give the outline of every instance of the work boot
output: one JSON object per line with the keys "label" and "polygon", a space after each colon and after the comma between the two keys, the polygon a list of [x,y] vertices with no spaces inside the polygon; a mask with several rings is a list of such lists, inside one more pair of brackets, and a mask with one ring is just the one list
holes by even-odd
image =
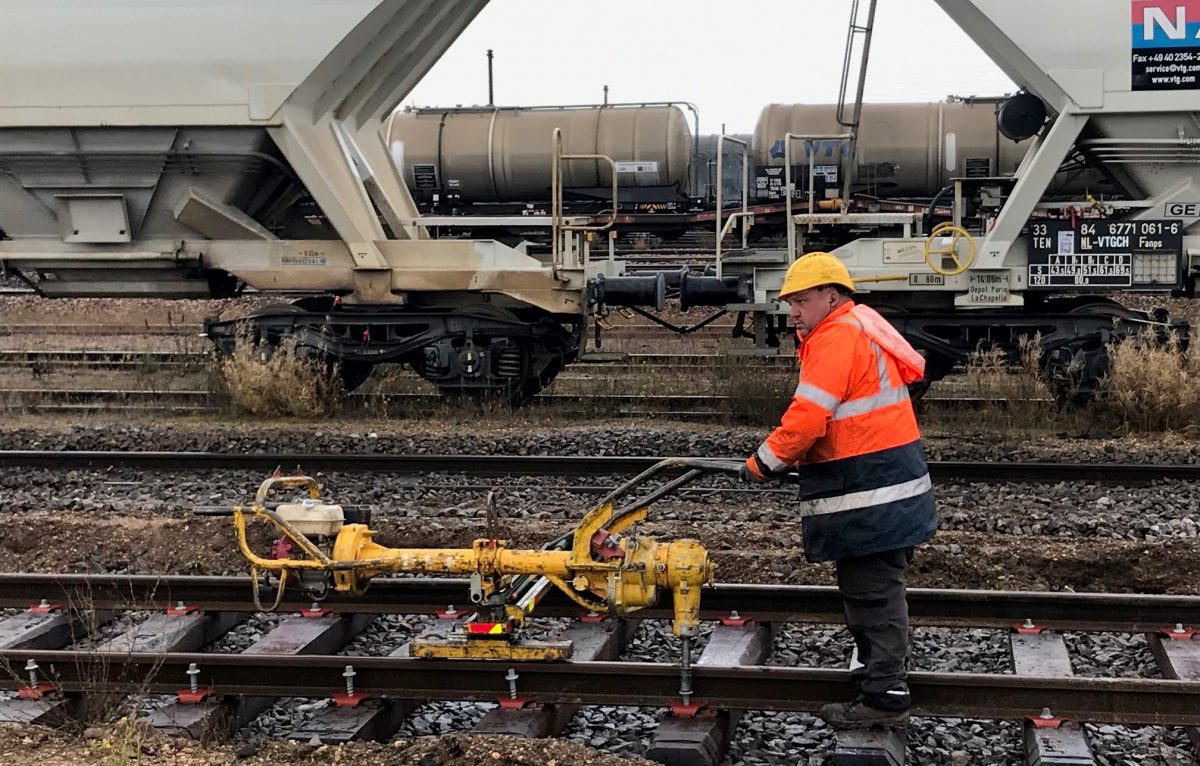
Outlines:
{"label": "work boot", "polygon": [[853,701],[842,703],[830,703],[821,707],[818,714],[829,725],[838,729],[866,729],[874,727],[889,728],[904,728],[909,724],[910,716],[908,709],[891,711],[874,708],[866,704],[861,697]]}

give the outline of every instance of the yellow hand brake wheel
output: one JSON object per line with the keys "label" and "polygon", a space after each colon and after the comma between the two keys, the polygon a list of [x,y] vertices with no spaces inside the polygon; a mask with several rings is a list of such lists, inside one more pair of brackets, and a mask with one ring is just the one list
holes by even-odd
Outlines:
{"label": "yellow hand brake wheel", "polygon": [[[945,222],[935,227],[925,243],[924,252],[925,263],[935,272],[945,276],[952,276],[960,274],[967,270],[973,264],[976,254],[976,245],[974,239],[964,228]],[[947,269],[935,264],[934,256],[948,257],[953,261],[955,268]],[[933,248],[934,239],[943,236],[951,236],[951,241],[947,246],[939,248]],[[964,259],[960,259],[958,252],[959,243],[964,237],[968,247],[968,256]]]}

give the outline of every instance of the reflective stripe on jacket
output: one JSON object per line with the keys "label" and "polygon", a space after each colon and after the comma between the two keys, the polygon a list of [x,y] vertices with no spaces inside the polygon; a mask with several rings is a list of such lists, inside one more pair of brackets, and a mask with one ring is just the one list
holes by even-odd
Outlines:
{"label": "reflective stripe on jacket", "polygon": [[799,466],[802,473],[805,555],[811,561],[826,561],[915,545],[931,538],[938,522],[924,451],[906,385],[922,377],[924,364],[919,354],[873,309],[846,302],[818,324],[803,342],[799,351],[801,374],[793,399],[779,426],[747,461],[751,471],[764,478]]}

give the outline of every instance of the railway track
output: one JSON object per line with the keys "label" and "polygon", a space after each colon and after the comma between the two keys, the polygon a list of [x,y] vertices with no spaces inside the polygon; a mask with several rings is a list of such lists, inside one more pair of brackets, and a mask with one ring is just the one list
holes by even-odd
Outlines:
{"label": "railway track", "polygon": [[[63,470],[116,468],[161,471],[232,470],[239,469],[269,472],[280,466],[301,465],[306,472],[449,473],[477,476],[532,475],[577,476],[633,476],[664,458],[652,456],[444,455],[265,453],[53,451],[0,450],[0,468],[36,468]],[[1079,482],[1083,481],[1110,484],[1144,484],[1162,480],[1200,481],[1200,464],[1135,464],[966,461],[929,461],[930,474],[936,480],[997,483]]]}
{"label": "railway track", "polygon": [[[6,398],[11,405],[27,411],[88,413],[129,412],[204,413],[221,411],[227,406],[221,397],[205,390],[137,389],[72,389],[0,388],[0,403]],[[729,396],[698,394],[599,394],[541,393],[529,400],[532,405],[553,407],[555,414],[618,417],[665,417],[693,422],[721,422],[730,416],[712,407],[731,400]],[[344,400],[352,407],[370,408],[372,412],[410,415],[439,413],[454,402],[439,393],[404,392],[380,393],[355,391],[344,395]],[[497,407],[508,406],[498,402]]]}
{"label": "railway track", "polygon": [[[424,615],[426,629],[445,630],[446,621],[432,615],[469,590],[468,580],[406,578],[377,580],[362,598],[332,596],[317,606],[285,596],[280,610],[287,615],[260,642],[241,653],[198,651],[253,612],[248,578],[49,574],[0,574],[0,607],[35,607],[0,621],[0,663],[14,671],[0,675],[0,688],[21,690],[24,698],[0,702],[0,719],[37,719],[56,706],[59,714],[87,695],[177,695],[149,715],[150,724],[211,739],[217,722],[244,721],[265,709],[272,698],[334,699],[330,714],[287,735],[333,741],[388,736],[403,716],[392,715],[390,726],[369,730],[360,720],[374,709],[400,704],[405,712],[428,700],[505,701],[519,692],[521,702],[500,715],[516,733],[532,734],[530,718],[564,719],[535,736],[559,734],[579,704],[665,708],[678,702],[679,666],[666,662],[622,662],[594,654],[565,663],[414,660],[399,648],[385,657],[338,654],[370,617],[379,613]],[[1200,644],[1186,627],[1200,616],[1200,597],[1121,594],[1034,593],[913,589],[909,596],[913,625],[958,629],[992,628],[1007,631],[1013,654],[1011,672],[910,672],[915,716],[1025,720],[1029,763],[1049,763],[1048,756],[1087,738],[1079,722],[1193,727],[1200,724]],[[772,628],[787,623],[839,623],[843,607],[834,587],[729,585],[706,588],[701,600],[704,621],[726,620],[712,628],[702,660],[693,667],[694,700],[713,710],[812,711],[825,702],[844,699],[851,689],[847,670],[766,663],[772,652]],[[1062,632],[1146,633],[1160,678],[1103,678],[1071,675]],[[666,762],[729,728],[728,717],[677,718],[667,713],[649,750]],[[94,650],[72,646],[69,629],[51,629],[128,609],[151,613],[147,621]],[[580,643],[624,632],[621,621],[575,622],[567,631]],[[555,592],[538,605],[538,617],[575,617],[579,609]],[[880,733],[838,742],[839,754],[874,743],[886,748],[889,735]],[[670,610],[654,607],[637,616],[661,620]],[[189,680],[203,704],[188,704]],[[1048,730],[1031,722],[1054,719],[1059,728]],[[161,635],[150,635],[146,626],[162,624]],[[152,641],[165,646],[161,651],[146,651]],[[316,652],[313,634],[324,635]]]}
{"label": "railway track", "polygon": [[[102,350],[66,351],[0,350],[0,370],[36,369],[40,372],[63,370],[131,370],[188,367],[201,366],[215,355],[207,351],[144,351]],[[642,353],[594,352],[585,355],[581,360],[571,365],[570,370],[611,369],[644,369],[648,367],[675,369],[701,368],[736,359],[739,364],[792,366],[796,356],[784,354],[743,357],[720,353]]]}
{"label": "railway track", "polygon": [[[160,336],[191,337],[200,335],[204,328],[199,324],[145,323],[138,324],[104,324],[64,323],[52,324],[12,323],[0,324],[0,337],[9,336]],[[671,334],[658,325],[648,324],[615,324],[603,329],[603,337],[607,339],[622,338],[665,337]],[[718,323],[714,322],[694,332],[695,335],[702,334],[707,337],[731,335],[734,326],[731,322]]]}
{"label": "railway track", "polygon": [[[0,405],[28,412],[101,414],[115,412],[191,414],[216,413],[227,409],[228,401],[208,390],[148,388],[98,389],[0,388]],[[556,415],[622,418],[665,418],[677,421],[719,423],[738,419],[737,398],[724,394],[646,394],[545,392],[531,398],[527,404],[534,412],[541,406]],[[344,394],[343,401],[351,408],[369,409],[374,414],[399,415],[434,415],[454,405],[454,401],[439,393],[409,392],[355,392]],[[1008,406],[1008,400],[956,397],[925,396],[921,401],[922,411],[951,411],[972,410],[985,405]],[[508,405],[498,401],[494,406],[499,410],[507,409]],[[1029,400],[1051,406],[1051,400]]]}
{"label": "railway track", "polygon": [[[936,589],[911,587],[907,593],[912,624],[929,627],[1006,629],[1028,620],[1046,629],[1061,631],[1114,632],[1153,632],[1180,622],[1191,626],[1200,621],[1200,596]],[[0,573],[0,608],[24,609],[44,599],[56,605],[86,604],[90,609],[107,610],[186,605],[212,612],[254,613],[251,580],[241,576],[182,576],[57,573],[53,574]],[[763,622],[840,623],[845,618],[838,590],[833,586],[734,584],[706,586],[702,599],[701,619],[714,621],[735,611]],[[465,578],[376,578],[363,596],[332,593],[319,604],[334,613],[407,614],[433,614],[463,600],[471,582]],[[580,608],[553,589],[537,604],[538,617],[575,617]],[[282,613],[302,611],[312,606],[311,599],[299,597],[295,591],[286,591],[279,607]],[[638,611],[639,618],[669,619],[672,614],[669,603]]]}

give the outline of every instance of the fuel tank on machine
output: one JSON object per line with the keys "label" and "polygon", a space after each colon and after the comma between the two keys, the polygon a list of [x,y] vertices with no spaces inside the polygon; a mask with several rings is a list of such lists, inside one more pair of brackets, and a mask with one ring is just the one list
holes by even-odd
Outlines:
{"label": "fuel tank on machine", "polygon": [[[458,191],[463,202],[505,202],[549,199],[552,133],[555,127],[563,129],[563,154],[603,154],[619,162],[638,162],[617,176],[620,187],[686,186],[692,147],[690,132],[682,111],[674,106],[608,106],[569,108],[533,108],[403,109],[392,114],[387,135],[393,157],[414,195],[420,197],[446,190]],[[568,189],[598,188],[611,186],[611,170],[606,162],[577,160],[564,163],[564,186]]]}
{"label": "fuel tank on machine", "polygon": [[[1029,145],[1028,140],[1017,143],[999,134],[996,124],[996,102],[947,101],[926,103],[864,103],[857,152],[858,162],[857,191],[891,197],[931,197],[955,178],[1010,175],[1017,169]],[[835,121],[835,105],[771,104],[762,109],[755,131],[753,146],[756,166],[784,165],[784,134],[839,134],[847,131]],[[838,161],[835,141],[818,141],[816,163],[833,165]],[[791,147],[795,164],[806,165],[804,143],[796,139]]]}

